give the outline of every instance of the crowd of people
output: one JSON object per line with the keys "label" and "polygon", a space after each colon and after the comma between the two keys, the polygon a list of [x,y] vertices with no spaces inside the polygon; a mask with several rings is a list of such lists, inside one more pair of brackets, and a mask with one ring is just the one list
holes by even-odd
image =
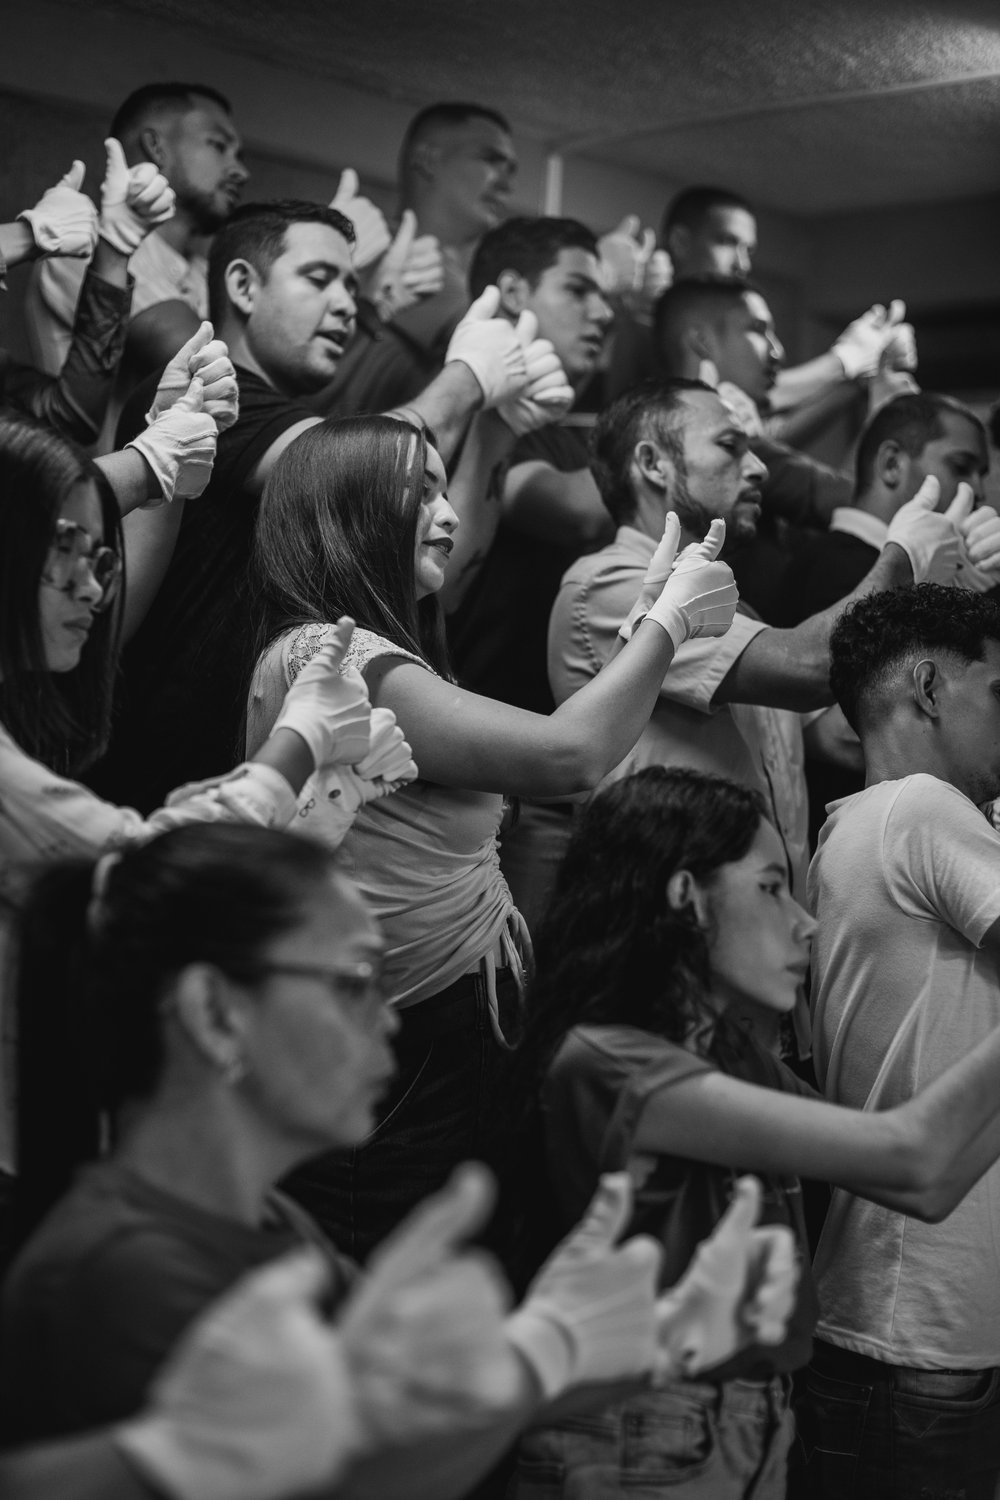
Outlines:
{"label": "crowd of people", "polygon": [[[1000,419],[918,386],[917,338],[898,299],[863,310],[823,354],[791,369],[754,269],[754,207],[729,189],[693,186],[668,204],[659,230],[508,214],[518,160],[507,120],[486,105],[443,102],[419,113],[401,145],[398,218],[391,225],[346,168],[331,201],[249,201],[237,119],[211,86],[164,82],[135,91],[112,119],[98,204],[85,194],[80,161],[0,232],[0,265],[34,260],[26,303],[34,364],[0,363],[0,1266],[0,1490],[21,1500],[292,1500],[309,1493],[386,1500],[599,1500],[671,1493],[697,1500],[992,1500],[1000,1478],[1000,613],[1000,517],[982,498]],[[820,462],[803,447],[823,424],[860,410],[850,473]]]}

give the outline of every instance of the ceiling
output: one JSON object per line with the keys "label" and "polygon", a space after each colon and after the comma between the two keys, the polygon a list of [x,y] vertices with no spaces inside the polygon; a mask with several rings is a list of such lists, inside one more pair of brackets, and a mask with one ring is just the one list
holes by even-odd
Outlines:
{"label": "ceiling", "polygon": [[315,0],[116,0],[93,8],[168,22],[231,51],[417,106],[442,98],[473,98],[506,112],[517,135],[558,150],[683,181],[721,181],[776,209],[805,216],[894,204],[932,202],[996,192],[1000,179],[1000,4],[995,0],[628,0]]}

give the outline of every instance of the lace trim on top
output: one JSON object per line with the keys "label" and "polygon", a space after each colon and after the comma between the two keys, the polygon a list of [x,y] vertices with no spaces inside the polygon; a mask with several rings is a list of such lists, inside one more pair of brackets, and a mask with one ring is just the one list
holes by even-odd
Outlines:
{"label": "lace trim on top", "polygon": [[[434,671],[421,658],[372,631],[357,626],[353,635],[341,669],[351,667],[362,673],[373,660],[386,655],[407,659],[429,671]],[[287,654],[287,678],[289,686],[295,680],[301,670],[323,645],[333,627],[325,622],[304,625],[293,635]]]}

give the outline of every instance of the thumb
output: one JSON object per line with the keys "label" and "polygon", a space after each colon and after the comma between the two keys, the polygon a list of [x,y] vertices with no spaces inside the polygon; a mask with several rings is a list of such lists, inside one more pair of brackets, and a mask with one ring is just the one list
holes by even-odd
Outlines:
{"label": "thumb", "polygon": [[759,1180],[751,1176],[745,1176],[738,1180],[730,1203],[725,1213],[719,1221],[711,1237],[717,1243],[723,1238],[732,1240],[743,1238],[753,1229],[760,1215],[762,1192]]}
{"label": "thumb", "polygon": [[640,227],[640,216],[631,214],[625,216],[619,225],[611,233],[633,239],[637,237]]}
{"label": "thumb", "polygon": [[648,262],[653,255],[656,245],[656,231],[648,226],[643,233],[640,247],[639,256],[640,261],[644,264]]}
{"label": "thumb", "polygon": [[898,299],[894,299],[891,303],[888,310],[886,322],[886,326],[896,326],[900,324],[905,320],[906,312],[906,306],[905,301]]}
{"label": "thumb", "polygon": [[329,1290],[331,1275],[329,1263],[317,1248],[308,1247],[282,1256],[275,1261],[241,1279],[232,1292],[234,1299],[260,1301],[315,1303]]}
{"label": "thumb", "polygon": [[80,160],[74,160],[71,167],[61,180],[62,184],[76,191],[80,191],[85,177],[86,168],[84,162]]}
{"label": "thumb", "polygon": [[106,152],[106,176],[123,175],[127,176],[129,170],[122,145],[115,137],[106,138],[104,143]]}
{"label": "thumb", "polygon": [[499,287],[495,285],[486,287],[477,299],[473,301],[463,317],[462,322],[475,321],[486,321],[495,317],[500,304],[501,294]]}
{"label": "thumb", "polygon": [[711,523],[702,541],[687,546],[678,561],[689,559],[693,561],[714,561],[719,555],[725,540],[726,530],[725,520],[716,517]]}
{"label": "thumb", "polygon": [[915,508],[921,508],[928,511],[935,510],[940,497],[940,483],[934,476],[928,476],[908,503]]}
{"label": "thumb", "polygon": [[199,376],[193,377],[187,390],[174,404],[172,410],[176,411],[181,410],[192,412],[198,412],[202,410],[204,394],[204,385]]}
{"label": "thumb", "polygon": [[624,1227],[632,1208],[632,1183],[627,1171],[604,1174],[585,1214],[578,1225],[564,1240],[562,1248],[576,1252],[612,1246]]}
{"label": "thumb", "polygon": [[359,180],[357,172],[353,169],[347,168],[342,171],[336,192],[329,206],[340,209],[357,195]]}
{"label": "thumb", "polygon": [[957,526],[971,514],[974,506],[974,494],[971,486],[963,482],[958,485],[954,499],[945,512],[945,517]]}
{"label": "thumb", "polygon": [[355,627],[355,623],[353,619],[347,616],[341,616],[330,633],[322,648],[327,654],[327,664],[332,667],[339,668],[343,660],[351,641]]}
{"label": "thumb", "polygon": [[177,352],[172,362],[186,367],[191,358],[210,342],[214,337],[213,323],[205,319],[200,325],[197,331]]}
{"label": "thumb", "polygon": [[536,314],[526,308],[519,316],[515,328],[515,333],[522,347],[526,349],[537,336],[538,320]]}
{"label": "thumb", "polygon": [[443,1189],[424,1200],[378,1248],[366,1264],[366,1281],[369,1288],[377,1288],[381,1294],[439,1267],[442,1260],[463,1241],[482,1227],[493,1205],[495,1190],[493,1176],[481,1164],[468,1162],[455,1170]]}
{"label": "thumb", "polygon": [[704,384],[710,386],[714,389],[719,386],[719,370],[712,360],[705,358],[699,361],[697,378]]}
{"label": "thumb", "polygon": [[416,233],[417,223],[415,211],[408,209],[403,212],[398,230],[383,260],[392,266],[401,268],[409,255]]}

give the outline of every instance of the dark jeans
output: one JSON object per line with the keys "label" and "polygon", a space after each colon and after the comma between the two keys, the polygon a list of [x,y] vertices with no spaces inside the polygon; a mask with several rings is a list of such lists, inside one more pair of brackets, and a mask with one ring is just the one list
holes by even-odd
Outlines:
{"label": "dark jeans", "polygon": [[803,1470],[797,1476],[793,1493],[815,1500],[992,1500],[1000,1470],[1000,1369],[936,1370],[897,1367],[817,1341],[812,1363],[804,1375],[796,1407]]}
{"label": "dark jeans", "polygon": [[[493,1033],[484,978],[478,973],[466,975],[445,990],[399,1013],[400,1029],[391,1041],[398,1069],[391,1090],[380,1105],[378,1122],[372,1134],[354,1150],[327,1153],[294,1172],[282,1185],[314,1217],[338,1249],[362,1262],[418,1202],[443,1185],[453,1168],[462,1161],[479,1159],[501,1168],[504,1147],[492,1127],[511,1056]],[[497,992],[504,1035],[516,1039],[519,1022],[519,997],[510,971],[497,972]]]}

